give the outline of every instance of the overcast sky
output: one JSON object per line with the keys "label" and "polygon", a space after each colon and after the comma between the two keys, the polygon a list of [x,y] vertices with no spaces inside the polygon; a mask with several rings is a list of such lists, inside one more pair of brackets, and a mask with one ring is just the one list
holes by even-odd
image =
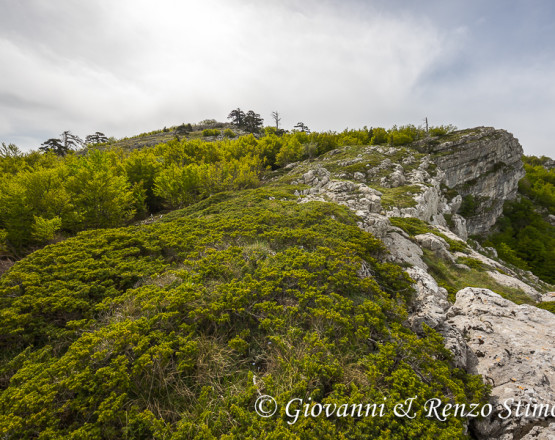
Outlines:
{"label": "overcast sky", "polygon": [[426,115],[432,125],[453,124],[460,128],[483,125],[506,129],[519,139],[527,154],[555,156],[555,2],[550,0],[411,1],[407,0],[289,0],[283,1],[251,0],[155,1],[137,0],[0,0],[0,141],[14,143],[24,149],[37,148],[45,140],[68,130],[83,137],[96,131],[119,138],[174,125],[211,118],[224,121],[232,108],[253,109],[271,125],[271,111],[280,111],[284,128],[290,129],[301,120],[313,130],[325,130],[424,123]]}

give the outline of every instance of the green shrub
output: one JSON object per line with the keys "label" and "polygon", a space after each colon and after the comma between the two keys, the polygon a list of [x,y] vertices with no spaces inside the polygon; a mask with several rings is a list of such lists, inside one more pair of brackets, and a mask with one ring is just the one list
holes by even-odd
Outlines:
{"label": "green shrub", "polygon": [[542,309],[550,311],[550,312],[555,314],[555,302],[543,302],[536,304],[537,307]]}
{"label": "green shrub", "polygon": [[386,143],[388,140],[388,135],[387,130],[381,127],[377,127],[372,129],[372,137],[370,143],[373,145],[377,145]]}
{"label": "green shrub", "polygon": [[204,129],[202,133],[203,137],[218,136],[221,134],[220,130],[216,129]]}
{"label": "green shrub", "polygon": [[465,217],[471,217],[476,214],[476,210],[478,206],[477,199],[471,194],[464,196],[460,207],[457,213]]}
{"label": "green shrub", "polygon": [[[412,292],[410,280],[399,266],[379,261],[385,250],[383,244],[357,227],[357,217],[342,206],[317,202],[298,204],[290,189],[263,188],[236,193],[222,193],[164,217],[163,221],[141,226],[87,232],[37,251],[20,261],[0,278],[0,335],[3,346],[0,368],[0,433],[6,438],[31,438],[42,432],[50,438],[275,438],[377,438],[387,430],[389,437],[460,438],[466,434],[466,419],[450,417],[445,422],[425,417],[420,409],[415,419],[395,417],[390,410],[382,417],[350,418],[303,418],[293,425],[283,410],[286,402],[296,397],[323,403],[399,402],[417,395],[417,408],[432,397],[456,403],[485,402],[488,390],[479,376],[469,375],[451,366],[451,355],[436,332],[426,327],[420,338],[404,325]],[[253,409],[260,392],[273,396],[281,407],[274,417],[260,418]],[[363,264],[374,276],[363,278],[358,275]]]}

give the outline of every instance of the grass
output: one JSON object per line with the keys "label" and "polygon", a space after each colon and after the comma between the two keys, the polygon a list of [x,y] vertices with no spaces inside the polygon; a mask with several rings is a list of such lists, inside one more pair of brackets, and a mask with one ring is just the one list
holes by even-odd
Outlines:
{"label": "grass", "polygon": [[383,194],[381,200],[382,205],[385,209],[389,209],[395,207],[403,208],[408,207],[413,207],[417,204],[412,195],[420,193],[421,191],[421,187],[414,185],[407,185],[394,188],[390,188],[376,187]]}
{"label": "grass", "polygon": [[542,309],[550,311],[550,312],[555,314],[555,302],[544,302],[537,304],[537,307]]}
{"label": "grass", "polygon": [[472,269],[483,272],[487,270],[488,269],[486,265],[481,261],[477,259],[469,257],[459,257],[456,262],[460,264],[464,264]]}
{"label": "grass", "polygon": [[488,289],[517,304],[528,304],[535,305],[534,301],[522,290],[505,286],[492,279],[485,271],[472,268],[469,270],[460,269],[455,266],[439,258],[430,250],[424,249],[423,261],[429,266],[429,272],[440,286],[445,287],[449,293],[448,300],[454,303],[456,292],[466,287],[475,287]]}

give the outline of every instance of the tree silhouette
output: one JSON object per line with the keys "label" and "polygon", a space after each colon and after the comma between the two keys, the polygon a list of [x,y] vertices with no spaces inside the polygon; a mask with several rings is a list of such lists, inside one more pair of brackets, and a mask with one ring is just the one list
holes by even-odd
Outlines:
{"label": "tree silhouette", "polygon": [[41,144],[42,146],[38,150],[45,152],[53,152],[59,156],[65,156],[70,149],[65,147],[60,139],[56,138],[51,138]]}
{"label": "tree silhouette", "polygon": [[299,122],[293,127],[300,130],[298,131],[304,132],[308,134],[310,133],[308,126],[306,126],[303,122]]}
{"label": "tree silhouette", "polygon": [[74,148],[79,147],[83,145],[83,141],[78,136],[73,134],[69,130],[63,132],[60,136],[60,138],[51,138],[41,144],[43,146],[39,147],[39,151],[47,152],[51,151],[52,152],[59,156],[64,156],[70,151]]}
{"label": "tree silhouette", "polygon": [[186,125],[183,123],[177,127],[175,131],[177,135],[185,135],[191,132],[192,132],[192,127],[190,123]]}
{"label": "tree silhouette", "polygon": [[246,131],[252,133],[257,133],[263,124],[263,120],[260,115],[251,110],[246,113],[244,120],[244,126]]}
{"label": "tree silhouette", "polygon": [[238,128],[243,128],[245,125],[245,120],[246,116],[244,112],[239,108],[232,110],[228,116],[227,119],[231,119],[231,124],[237,127]]}
{"label": "tree silhouette", "polygon": [[106,137],[104,133],[99,132],[95,132],[94,134],[86,136],[85,140],[85,144],[90,145],[91,145],[108,142],[108,138]]}

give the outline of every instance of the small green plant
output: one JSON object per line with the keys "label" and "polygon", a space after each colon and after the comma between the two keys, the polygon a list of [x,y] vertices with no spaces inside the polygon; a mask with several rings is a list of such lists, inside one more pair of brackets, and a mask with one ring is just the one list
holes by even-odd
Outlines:
{"label": "small green plant", "polygon": [[202,133],[203,137],[219,136],[221,132],[217,129],[204,129]]}
{"label": "small green plant", "polygon": [[476,214],[477,206],[478,208],[478,203],[475,197],[471,194],[464,196],[462,202],[462,203],[458,211],[459,214],[465,217],[471,217]]}
{"label": "small green plant", "polygon": [[477,259],[469,257],[461,257],[457,258],[457,263],[466,265],[467,266],[471,268],[479,271],[483,271],[487,270],[487,268],[485,264],[481,261]]}
{"label": "small green plant", "polygon": [[550,312],[555,314],[555,302],[542,302],[535,305],[539,308],[550,311]]}

